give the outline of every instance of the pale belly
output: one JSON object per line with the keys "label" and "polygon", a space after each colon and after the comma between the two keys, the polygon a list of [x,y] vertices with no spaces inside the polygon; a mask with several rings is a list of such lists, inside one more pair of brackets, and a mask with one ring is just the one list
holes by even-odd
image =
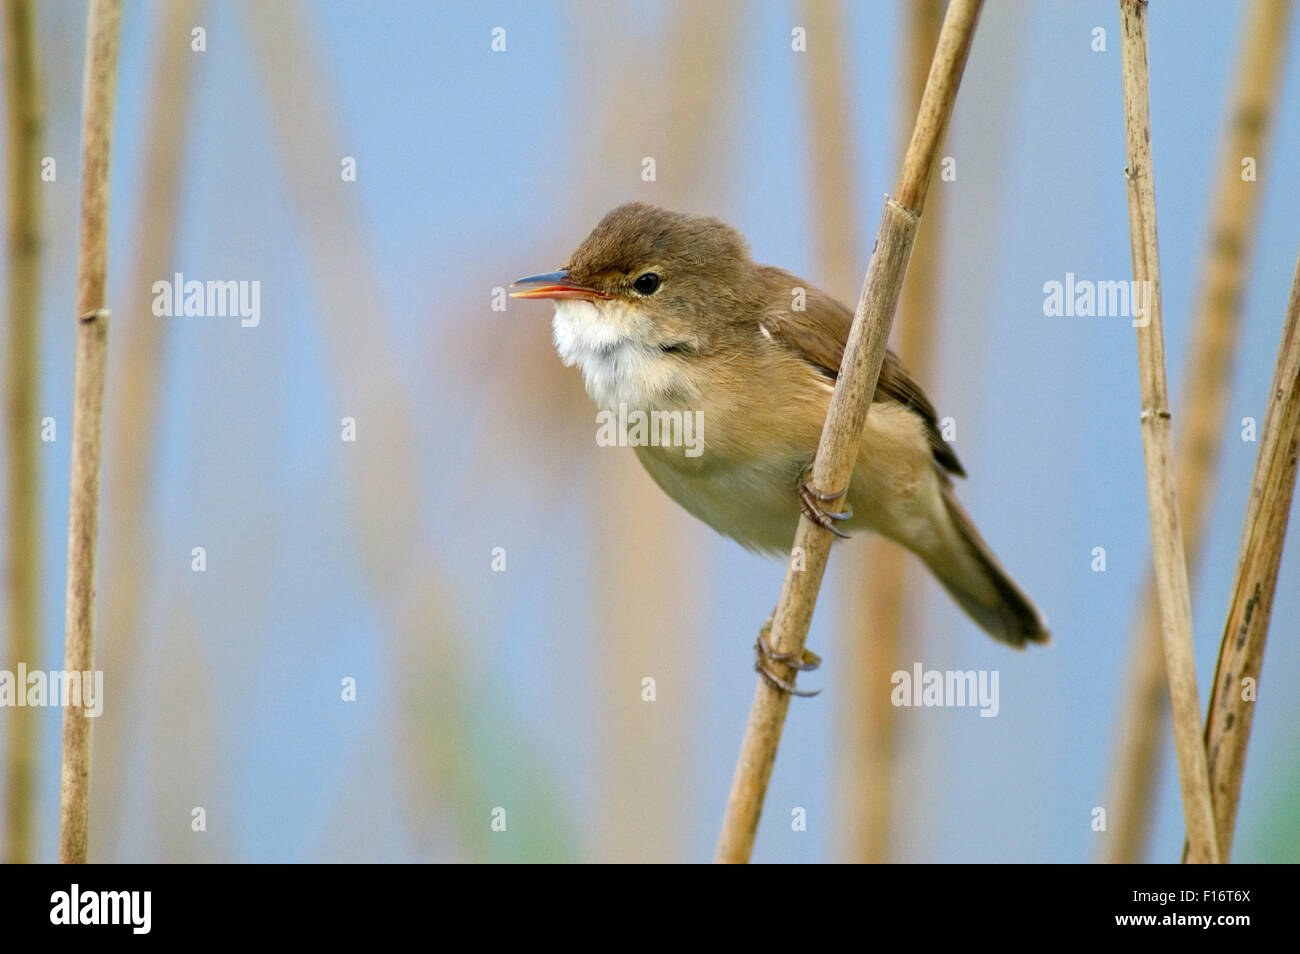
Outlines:
{"label": "pale belly", "polygon": [[[719,532],[756,551],[777,554],[790,551],[800,514],[798,483],[814,452],[801,459],[719,461],[708,456],[687,467],[676,450],[647,447],[635,449],[645,469],[662,489],[689,512]],[[941,514],[940,485],[926,440],[914,416],[899,406],[875,405],[869,416],[863,446],[845,502],[854,515],[839,526],[847,532],[875,531],[922,553],[938,543],[936,517]],[[825,505],[827,510],[843,509],[838,501]]]}
{"label": "pale belly", "polygon": [[636,448],[637,454],[648,473],[667,494],[689,512],[719,532],[734,539],[748,549],[768,553],[788,551],[792,543],[800,512],[797,481],[804,464],[792,462],[749,462],[727,465],[711,465],[687,470],[657,448]]}

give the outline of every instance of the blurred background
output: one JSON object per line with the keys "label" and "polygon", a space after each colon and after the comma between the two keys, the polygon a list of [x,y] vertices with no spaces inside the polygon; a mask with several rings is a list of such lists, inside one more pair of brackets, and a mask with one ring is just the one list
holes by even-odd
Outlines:
{"label": "blurred background", "polygon": [[[94,726],[91,861],[706,861],[711,857],[754,687],[751,644],[778,597],[784,564],[751,555],[681,511],[654,487],[629,450],[596,446],[594,407],[551,349],[549,305],[495,299],[511,279],[559,266],[609,207],[633,199],[724,218],[748,237],[753,253],[855,302],[885,194],[892,189],[943,4],[930,2],[271,2],[126,2],[112,168],[109,354],[99,552],[97,662],[105,674],[105,710]],[[861,538],[837,548],[809,638],[825,665],[800,682],[826,691],[792,706],[757,841],[755,861],[1093,862],[1110,850],[1093,809],[1108,809],[1149,551],[1134,334],[1127,318],[1045,318],[1044,282],[1130,278],[1117,3],[987,2],[943,154],[955,158],[955,180],[936,181],[895,336],[942,415],[955,419],[955,447],[970,475],[959,493],[995,550],[1052,621],[1052,646],[1017,654],[983,636],[908,557]],[[6,668],[62,666],[85,9],[81,2],[36,3],[36,47],[45,119],[40,155],[56,159],[56,181],[42,183],[35,409],[17,430],[54,418],[57,438],[37,446],[34,643],[18,651],[1,635]],[[1152,112],[1167,341],[1176,433],[1214,190],[1239,164],[1218,159],[1249,1],[1151,5]],[[1300,71],[1286,65],[1254,189],[1261,190],[1220,453],[1192,595],[1202,704],[1212,677],[1258,443],[1241,440],[1242,418],[1262,419],[1300,237]],[[1300,861],[1299,548],[1292,543],[1283,562],[1243,791],[1233,861]],[[60,710],[0,710],[9,860],[56,859]],[[1000,671],[1000,711],[890,708],[888,671],[927,667]],[[178,272],[190,279],[260,281],[261,321],[153,316],[151,285]],[[1167,730],[1142,857],[1176,861],[1184,832]],[[4,532],[15,522],[12,477],[5,476]],[[31,764],[30,786],[12,785],[18,764]]]}

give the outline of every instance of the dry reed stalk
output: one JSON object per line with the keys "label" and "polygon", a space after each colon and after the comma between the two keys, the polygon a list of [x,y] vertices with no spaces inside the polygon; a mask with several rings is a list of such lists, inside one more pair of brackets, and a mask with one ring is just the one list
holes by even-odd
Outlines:
{"label": "dry reed stalk", "polygon": [[1230,857],[1247,747],[1254,713],[1266,639],[1297,474],[1297,459],[1300,454],[1300,263],[1298,259],[1288,305],[1238,557],[1233,592],[1213,682],[1205,732],[1220,857],[1225,861]]}
{"label": "dry reed stalk", "polygon": [[[5,555],[9,671],[16,672],[21,662],[35,668],[39,646],[40,620],[39,572],[42,552],[39,528],[40,495],[37,412],[39,397],[39,315],[42,238],[40,161],[44,126],[44,105],[38,69],[32,0],[4,0],[6,132],[8,179],[7,237],[10,341],[6,376],[5,413],[9,500]],[[36,719],[32,709],[17,706],[6,713],[8,728],[4,843],[5,863],[29,863],[33,858]]]}
{"label": "dry reed stalk", "polygon": [[[913,132],[905,155],[895,196],[887,200],[814,464],[812,485],[822,491],[847,487],[888,341],[890,328],[938,154],[952,111],[983,0],[953,0],[947,11]],[[763,802],[789,704],[789,696],[759,679],[731,790],[716,855],[719,862],[746,862],[750,857]],[[832,534],[805,516],[800,519],[780,599],[772,620],[770,642],[777,653],[797,655],[803,649],[827,561]],[[793,680],[795,671],[778,666],[778,675]]]}
{"label": "dry reed stalk", "polygon": [[1146,0],[1121,0],[1122,71],[1128,164],[1126,174],[1134,280],[1146,291],[1147,311],[1145,323],[1136,323],[1142,408],[1140,415],[1156,579],[1185,820],[1192,849],[1190,860],[1199,863],[1217,863],[1218,857],[1204,746],[1201,737],[1188,580],[1173,468],[1171,423],[1166,376],[1150,126]]}
{"label": "dry reed stalk", "polygon": [[[145,183],[136,212],[136,256],[116,332],[120,371],[107,425],[108,453],[105,462],[105,489],[115,504],[105,514],[105,539],[99,648],[105,672],[106,693],[120,701],[97,719],[97,757],[92,782],[97,794],[92,811],[95,827],[121,835],[124,825],[122,810],[126,789],[128,720],[134,709],[126,702],[139,696],[126,681],[138,677],[139,650],[145,631],[145,596],[151,562],[149,501],[153,499],[155,459],[165,361],[164,334],[167,325],[150,314],[152,282],[171,274],[178,224],[193,71],[189,35],[199,13],[196,0],[172,0],[159,8],[150,113],[141,180]],[[101,844],[98,851],[113,850]]]}
{"label": "dry reed stalk", "polygon": [[[122,0],[92,0],[89,6],[83,101],[82,184],[77,306],[78,321],[73,409],[64,670],[86,674],[94,669],[94,601],[102,415],[109,312],[105,304],[108,231],[109,173]],[[85,863],[87,849],[91,744],[91,722],[78,703],[65,707],[63,719],[59,858],[62,863]]]}
{"label": "dry reed stalk", "polygon": [[[1262,162],[1279,90],[1293,0],[1259,0],[1248,7],[1235,83],[1216,171],[1217,182],[1186,377],[1181,434],[1175,435],[1177,488],[1189,571],[1194,577],[1200,564],[1219,459],[1237,345],[1250,246],[1256,227],[1261,184],[1243,180],[1240,162],[1247,156]],[[1112,863],[1139,863],[1145,855],[1152,822],[1168,706],[1159,610],[1153,578],[1147,578],[1134,642],[1127,699],[1110,799],[1111,834],[1105,843],[1105,859]]]}
{"label": "dry reed stalk", "polygon": [[[902,667],[907,618],[915,619],[922,607],[914,600],[916,576],[904,549],[882,537],[872,537],[862,546],[845,552],[846,606],[843,637],[849,697],[842,709],[842,734],[847,741],[844,763],[845,845],[848,861],[883,864],[892,858],[892,809],[897,781],[898,710],[890,703],[891,675]],[[896,339],[899,356],[918,381],[933,381],[937,313],[939,213],[942,190],[930,196],[927,212],[928,227],[918,233],[899,305]],[[909,125],[919,106],[943,18],[944,0],[918,0],[908,5],[908,40],[904,82],[906,98],[902,117]]]}

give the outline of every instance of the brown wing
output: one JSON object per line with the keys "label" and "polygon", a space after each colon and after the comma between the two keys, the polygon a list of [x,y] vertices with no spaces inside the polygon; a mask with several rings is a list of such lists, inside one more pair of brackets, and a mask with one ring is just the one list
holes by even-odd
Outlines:
{"label": "brown wing", "polygon": [[[785,309],[771,310],[765,313],[760,323],[771,339],[785,345],[832,381],[836,380],[852,321],[852,313],[834,298],[777,269],[770,269],[769,282],[787,289],[796,286],[806,288],[806,310]],[[936,463],[950,473],[962,477],[967,476],[952,448],[940,435],[936,410],[920,386],[910,375],[892,350],[887,350],[872,402],[894,402],[907,406],[922,418]]]}

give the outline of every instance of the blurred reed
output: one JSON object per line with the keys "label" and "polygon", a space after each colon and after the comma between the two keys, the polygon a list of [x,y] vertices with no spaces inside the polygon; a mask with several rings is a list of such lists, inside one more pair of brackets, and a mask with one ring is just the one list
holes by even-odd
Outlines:
{"label": "blurred reed", "polygon": [[[385,320],[358,321],[356,316],[384,314],[383,297],[352,187],[340,182],[336,159],[322,164],[321,158],[347,155],[312,30],[300,3],[245,3],[244,11],[278,136],[290,199],[306,226],[302,230],[327,349],[337,385],[338,404],[364,428],[365,452],[347,456],[350,520],[365,577],[392,639],[383,656],[394,668],[398,714],[394,744],[413,830],[434,831],[442,818],[455,819],[454,831],[468,860],[485,860],[490,850],[508,850],[517,861],[538,855],[544,847],[563,856],[555,837],[569,828],[545,765],[535,765],[515,777],[537,817],[520,838],[488,843],[490,812],[497,803],[483,785],[494,749],[527,752],[526,731],[520,725],[485,726],[477,711],[503,721],[511,710],[507,691],[490,683],[475,683],[472,701],[459,647],[465,633],[438,594],[447,588],[433,556],[422,551],[418,535],[423,499],[414,451],[416,423],[424,419],[401,386],[402,378]],[[503,747],[501,733],[518,740]]]}
{"label": "blurred reed", "polygon": [[858,179],[863,173],[853,135],[854,109],[849,99],[846,38],[850,34],[841,0],[803,0],[801,11],[809,39],[808,55],[801,60],[805,63],[804,101],[808,124],[806,138],[809,148],[813,208],[810,226],[815,259],[826,290],[838,298],[849,301],[857,293],[862,266],[857,217]]}
{"label": "blurred reed", "polygon": [[[1293,0],[1258,0],[1248,5],[1237,63],[1237,74],[1223,131],[1223,140],[1214,174],[1214,196],[1195,314],[1177,446],[1176,479],[1189,571],[1194,576],[1200,564],[1218,470],[1251,248],[1257,226],[1262,183],[1242,178],[1241,162],[1246,156],[1256,160],[1259,176],[1267,175],[1265,161],[1273,116],[1276,109]],[[1153,821],[1168,707],[1159,611],[1153,576],[1148,576],[1137,621],[1126,698],[1109,797],[1111,830],[1104,843],[1104,859],[1112,863],[1138,863],[1146,856]]]}
{"label": "blurred reed", "polygon": [[[594,517],[590,523],[596,644],[593,648],[604,690],[596,702],[602,714],[603,812],[592,852],[601,861],[665,862],[683,859],[688,853],[677,807],[688,795],[692,765],[680,755],[690,748],[700,680],[693,663],[697,643],[707,638],[703,630],[705,594],[712,589],[699,550],[707,532],[689,518],[649,479],[630,450],[605,448],[582,454],[595,500]],[[610,98],[605,114],[610,143],[607,154],[598,153],[602,178],[609,178],[611,169],[626,170],[620,178],[644,188],[634,175],[641,154],[655,155],[661,175],[647,201],[696,213],[720,190],[726,145],[714,132],[722,123],[718,112],[729,97],[742,68],[740,48],[730,40],[741,23],[741,8],[734,0],[708,5],[684,2],[675,5],[655,57],[670,64],[660,114],[649,138],[638,111],[626,109],[627,102],[655,102],[656,83],[644,72],[628,76],[629,88]],[[658,697],[654,706],[642,701],[641,680],[655,677]],[[583,419],[594,424],[594,409],[584,400]],[[664,583],[670,573],[673,599],[664,600]],[[575,387],[579,376],[566,368]],[[589,428],[586,446],[595,448]]]}
{"label": "blurred reed", "polygon": [[1136,327],[1142,412],[1140,416],[1158,600],[1185,819],[1194,863],[1215,863],[1219,860],[1204,746],[1201,739],[1189,586],[1174,473],[1171,425],[1166,370],[1150,120],[1147,11],[1146,0],[1120,0],[1122,53],[1121,57],[1128,164],[1125,171],[1134,280],[1148,290],[1147,323]]}
{"label": "blurred reed", "polygon": [[[32,0],[5,0],[3,13],[7,183],[8,354],[5,379],[5,428],[8,504],[5,548],[6,658],[8,671],[16,672],[20,662],[32,669],[38,667],[41,624],[39,579],[43,550],[39,533],[40,491],[38,407],[40,398],[39,321],[43,233],[40,171],[45,112],[35,34],[35,16]],[[36,775],[36,712],[24,706],[6,710],[7,733],[3,841],[5,863],[30,863],[34,858],[35,825],[34,794]]]}
{"label": "blurred reed", "polygon": [[[67,596],[64,671],[88,674],[94,670],[94,606],[102,421],[109,313],[105,295],[108,246],[108,211],[111,151],[121,13],[121,0],[91,0],[88,14],[83,116],[80,252],[77,281],[77,321],[68,541]],[[63,708],[59,859],[64,863],[84,863],[87,856],[91,746],[91,723],[79,703]]]}
{"label": "blurred reed", "polygon": [[[213,697],[214,680],[193,677],[197,673],[214,673],[219,663],[206,650],[204,626],[182,586],[168,589],[169,602],[165,609],[168,636],[159,647],[157,691],[148,693],[149,710],[144,721],[152,735],[146,747],[149,781],[144,793],[146,815],[151,821],[150,831],[135,842],[153,839],[154,843],[139,854],[168,864],[225,863],[232,860],[234,826],[218,813],[224,792],[236,782],[211,755],[224,741],[214,729],[223,723]],[[196,830],[194,809],[202,808],[205,827]],[[226,832],[220,837],[196,837],[196,832],[210,830]]]}
{"label": "blurred reed", "polygon": [[[925,228],[919,231],[903,289],[896,338],[898,354],[917,380],[924,384],[932,399],[939,399],[933,386],[937,371],[936,355],[939,326],[938,304],[941,275],[940,249],[943,235],[943,192],[941,188],[927,197]],[[901,137],[905,140],[910,133],[913,117],[920,104],[943,20],[947,0],[912,0],[906,4],[908,37],[906,61],[903,65],[905,98],[900,116]],[[895,562],[902,551],[895,547]]]}
{"label": "blurred reed", "polygon": [[190,31],[203,9],[196,0],[175,0],[159,6],[150,89],[149,125],[143,150],[142,189],[135,213],[135,258],[126,287],[126,305],[116,331],[118,341],[115,386],[108,408],[105,495],[114,502],[105,512],[101,634],[101,650],[106,694],[115,701],[97,720],[99,753],[93,779],[96,797],[92,812],[95,829],[104,833],[97,841],[96,857],[118,858],[124,845],[129,778],[130,732],[138,726],[135,701],[145,697],[140,681],[147,593],[156,592],[157,575],[151,548],[159,426],[164,404],[162,386],[167,360],[164,338],[166,325],[151,314],[152,283],[171,273],[179,226],[193,77]]}

